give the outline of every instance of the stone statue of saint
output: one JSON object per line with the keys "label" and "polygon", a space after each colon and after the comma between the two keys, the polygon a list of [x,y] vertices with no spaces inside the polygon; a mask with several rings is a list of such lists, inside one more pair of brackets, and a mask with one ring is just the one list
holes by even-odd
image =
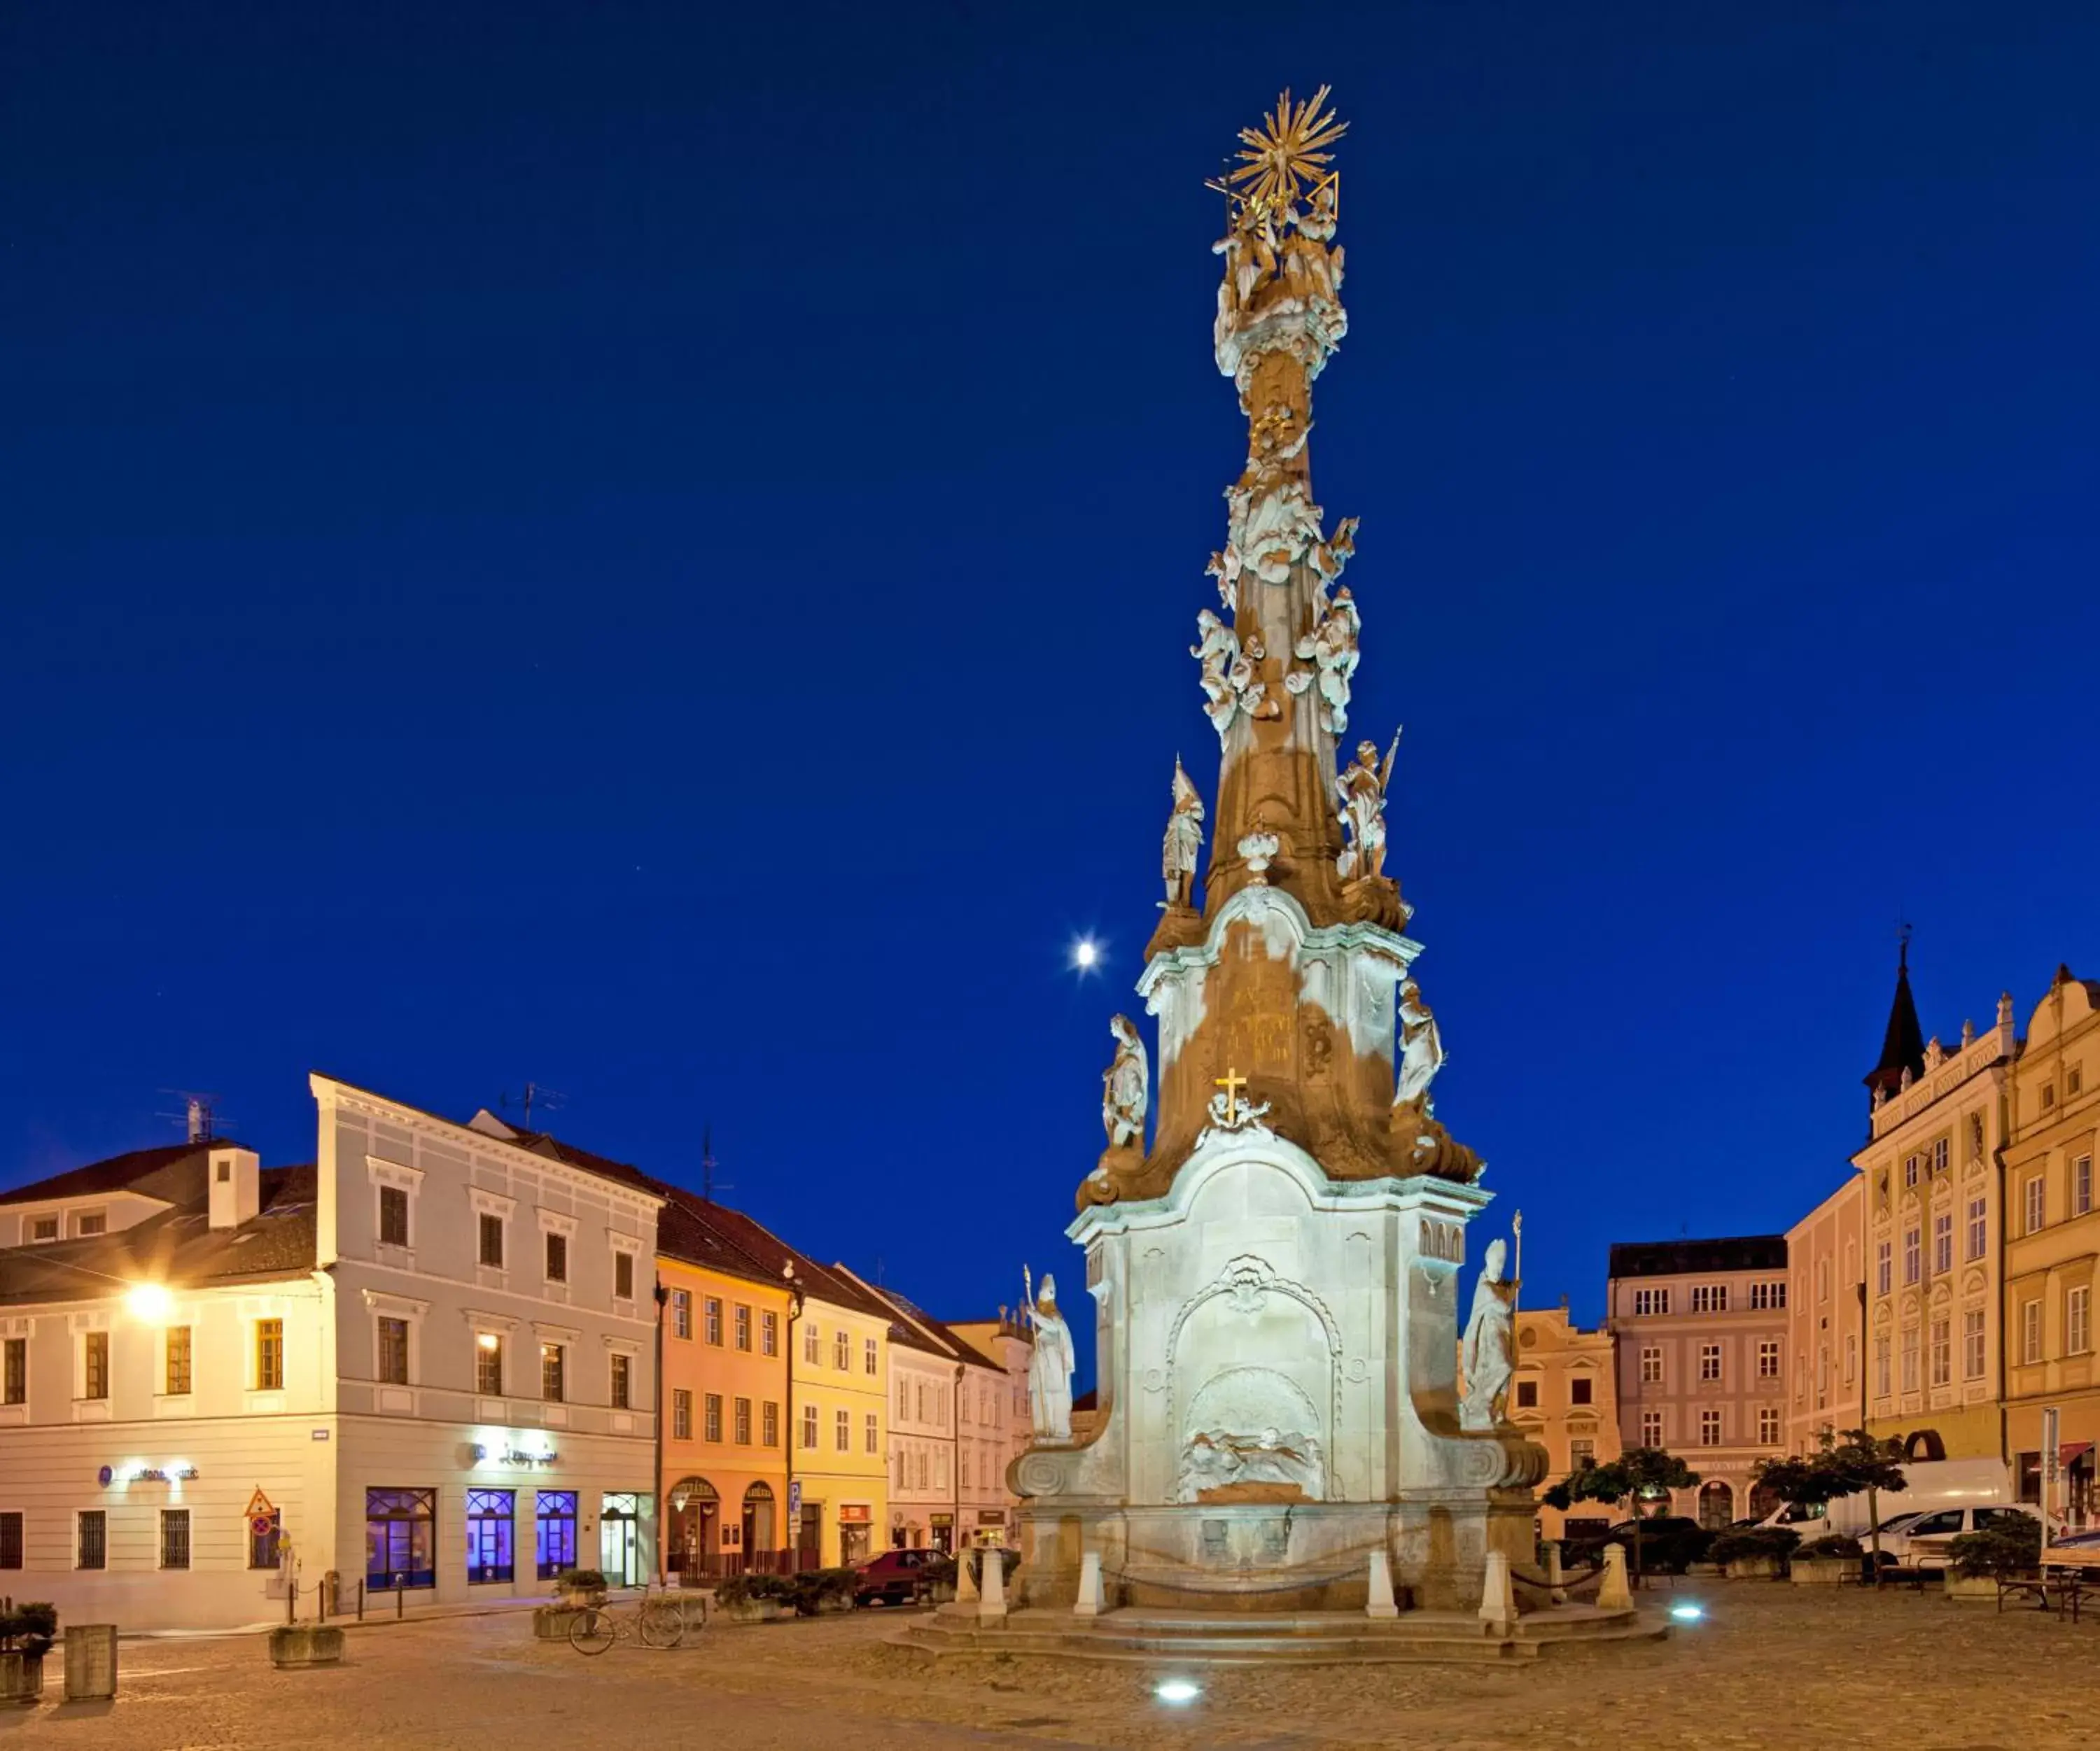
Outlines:
{"label": "stone statue of saint", "polygon": [[1193,905],[1193,880],[1202,841],[1205,809],[1199,794],[1177,759],[1172,783],[1173,805],[1162,845],[1162,873],[1169,908],[1188,908]]}
{"label": "stone statue of saint", "polygon": [[[1114,1056],[1104,1074],[1103,1117],[1110,1149],[1117,1149],[1133,1144],[1142,1150],[1149,1097],[1149,1063],[1146,1051],[1135,1025],[1127,1016],[1118,1014],[1111,1020],[1111,1034],[1117,1043]],[[1051,1280],[1045,1277],[1046,1290]]]}
{"label": "stone statue of saint", "polygon": [[1054,1278],[1046,1272],[1039,1297],[1031,1293],[1022,1312],[1035,1333],[1028,1378],[1033,1430],[1037,1440],[1068,1442],[1071,1438],[1071,1382],[1076,1363],[1071,1335],[1056,1305]]}
{"label": "stone statue of saint", "polygon": [[1422,998],[1417,984],[1410,979],[1402,985],[1398,1010],[1403,1037],[1395,1097],[1395,1105],[1425,1101],[1430,1086],[1447,1058],[1432,1011]]}
{"label": "stone statue of saint", "polygon": [[1382,878],[1387,836],[1384,816],[1386,794],[1399,738],[1398,731],[1381,767],[1375,743],[1367,740],[1360,743],[1355,760],[1337,775],[1335,790],[1344,826],[1352,840],[1337,858],[1338,872],[1344,880]]}
{"label": "stone statue of saint", "polygon": [[1489,1244],[1462,1341],[1461,1362],[1466,1387],[1459,1405],[1460,1425],[1467,1431],[1488,1431],[1504,1424],[1509,1387],[1515,1368],[1513,1309],[1519,1284],[1503,1279],[1506,1244],[1499,1238]]}
{"label": "stone statue of saint", "polygon": [[1317,683],[1321,703],[1321,726],[1337,736],[1346,730],[1352,678],[1359,664],[1360,617],[1348,586],[1339,587],[1312,632],[1296,640],[1295,655],[1315,664],[1314,671],[1295,670],[1286,678],[1286,688],[1295,694]]}

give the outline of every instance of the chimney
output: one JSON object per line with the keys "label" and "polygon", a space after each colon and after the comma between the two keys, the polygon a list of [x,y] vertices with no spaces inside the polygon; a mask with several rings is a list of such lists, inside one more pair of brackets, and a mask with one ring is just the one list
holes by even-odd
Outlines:
{"label": "chimney", "polygon": [[235,1228],[254,1218],[259,1208],[259,1157],[253,1151],[236,1148],[214,1148],[209,1153],[209,1225],[214,1230]]}

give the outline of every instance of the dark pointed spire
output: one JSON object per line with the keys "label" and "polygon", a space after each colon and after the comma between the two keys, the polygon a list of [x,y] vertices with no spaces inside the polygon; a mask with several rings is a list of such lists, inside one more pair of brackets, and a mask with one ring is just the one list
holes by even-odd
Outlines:
{"label": "dark pointed spire", "polygon": [[1900,932],[1898,973],[1895,995],[1878,1063],[1863,1080],[1872,1100],[1877,1092],[1892,1099],[1903,1086],[1906,1070],[1912,1082],[1922,1075],[1924,1066],[1923,1038],[1908,976],[1907,953],[1911,927],[1905,924]]}

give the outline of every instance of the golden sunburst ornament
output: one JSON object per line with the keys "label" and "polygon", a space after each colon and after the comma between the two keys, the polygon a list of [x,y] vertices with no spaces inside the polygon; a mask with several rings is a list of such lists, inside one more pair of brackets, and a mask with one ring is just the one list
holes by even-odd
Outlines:
{"label": "golden sunburst ornament", "polygon": [[1288,88],[1281,95],[1273,112],[1264,117],[1261,126],[1241,130],[1240,167],[1229,173],[1233,192],[1249,205],[1261,208],[1288,207],[1298,202],[1304,185],[1332,185],[1336,174],[1329,168],[1334,155],[1325,149],[1345,134],[1348,124],[1336,118],[1326,105],[1331,87],[1323,85],[1309,100],[1294,104]]}

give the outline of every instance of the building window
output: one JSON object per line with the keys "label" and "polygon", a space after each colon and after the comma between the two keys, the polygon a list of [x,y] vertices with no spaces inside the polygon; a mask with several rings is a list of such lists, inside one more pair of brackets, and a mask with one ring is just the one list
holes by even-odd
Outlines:
{"label": "building window", "polygon": [[2036,1174],[2027,1179],[2024,1184],[2024,1230],[2029,1233],[2039,1232],[2045,1226],[2045,1179],[2041,1174]]}
{"label": "building window", "polygon": [[767,1356],[778,1355],[778,1317],[774,1311],[762,1311],[760,1317],[760,1353]]}
{"label": "building window", "polygon": [[1901,1364],[1902,1390],[1907,1393],[1915,1393],[1919,1388],[1919,1331],[1916,1326],[1905,1327],[1902,1335]]}
{"label": "building window", "polygon": [[1636,1289],[1635,1299],[1636,1317],[1666,1315],[1670,1312],[1670,1291],[1667,1287]]}
{"label": "building window", "polygon": [[722,1304],[720,1298],[710,1296],[704,1299],[704,1338],[706,1343],[720,1347],[723,1343]]}
{"label": "building window", "polygon": [[[170,1326],[163,1332],[163,1392],[170,1396],[187,1396],[192,1392],[192,1333],[190,1326]],[[19,1401],[10,1397],[9,1402]]]}
{"label": "building window", "polygon": [[466,1492],[467,1578],[470,1583],[510,1582],[514,1577],[513,1541],[514,1523],[514,1491],[470,1489]]}
{"label": "building window", "polygon": [[615,1299],[633,1300],[634,1295],[634,1255],[624,1250],[618,1250],[614,1253],[614,1296]]}
{"label": "building window", "polygon": [[2044,1084],[2041,1092],[2041,1107],[2045,1111],[2054,1108],[2057,1099],[2057,1092],[2054,1083]]}
{"label": "building window", "polygon": [[631,1358],[624,1352],[615,1352],[609,1354],[609,1401],[611,1408],[623,1410],[630,1409],[630,1376]]}
{"label": "building window", "polygon": [[710,1444],[719,1444],[722,1439],[722,1418],[723,1402],[721,1395],[710,1392],[704,1396],[704,1439]]}
{"label": "building window", "polygon": [[406,1386],[408,1379],[408,1327],[406,1319],[382,1316],[377,1320],[377,1378],[381,1383]]}
{"label": "building window", "polygon": [[545,1402],[562,1403],[565,1396],[564,1347],[559,1343],[543,1343],[540,1346],[540,1357],[542,1369],[542,1396]]}
{"label": "building window", "polygon": [[164,1570],[188,1570],[190,1567],[190,1511],[186,1509],[162,1509],[160,1513],[159,1567]]}
{"label": "building window", "polygon": [[690,1339],[691,1334],[691,1297],[689,1290],[675,1289],[671,1291],[670,1303],[673,1334],[677,1339]]}
{"label": "building window", "polygon": [[483,1212],[478,1218],[478,1263],[482,1267],[496,1269],[502,1269],[505,1254],[505,1224],[499,1215]]}
{"label": "building window", "polygon": [[1728,1302],[1727,1286],[1723,1284],[1695,1286],[1692,1291],[1692,1310],[1694,1313],[1727,1312]]}
{"label": "building window", "polygon": [[1988,1236],[1988,1209],[1986,1199],[1979,1197],[1970,1199],[1967,1206],[1966,1240],[1966,1257],[1972,1261],[1982,1259],[1986,1249]]}
{"label": "building window", "polygon": [[106,1567],[106,1515],[104,1511],[82,1511],[77,1515],[76,1568],[84,1570],[101,1570]]}
{"label": "building window", "polygon": [[1781,1345],[1778,1340],[1759,1340],[1758,1350],[1758,1376],[1760,1379],[1776,1380],[1781,1377]]}
{"label": "building window", "polygon": [[0,1570],[20,1570],[24,1565],[23,1545],[24,1517],[20,1511],[0,1513]]}
{"label": "building window", "polygon": [[60,1237],[60,1219],[56,1215],[32,1218],[30,1237],[33,1242],[55,1242]]}
{"label": "building window", "polygon": [[1981,1378],[1985,1372],[1986,1359],[1985,1314],[1981,1309],[1965,1312],[1964,1317],[1964,1378],[1973,1380]]}
{"label": "building window", "polygon": [[841,1452],[850,1451],[850,1414],[848,1410],[841,1409],[835,1411],[835,1450]]}
{"label": "building window", "polygon": [[1572,1438],[1569,1442],[1570,1471],[1580,1471],[1595,1465],[1595,1440],[1590,1438]]}
{"label": "building window", "polygon": [[1904,1238],[1904,1281],[1907,1286],[1917,1284],[1921,1278],[1921,1230],[1914,1224],[1905,1230]]}
{"label": "building window", "polygon": [[752,1309],[748,1304],[738,1303],[734,1309],[734,1324],[735,1347],[738,1351],[749,1352],[752,1349]]}
{"label": "building window", "polygon": [[692,1392],[688,1389],[677,1388],[673,1392],[673,1437],[682,1442],[691,1439]]}
{"label": "building window", "polygon": [[900,1424],[911,1420],[910,1413],[910,1386],[900,1372],[897,1382],[897,1420]]}
{"label": "building window", "polygon": [[1750,1307],[1758,1311],[1783,1309],[1786,1306],[1785,1283],[1783,1279],[1755,1281],[1750,1286]]}
{"label": "building window", "polygon": [[1918,1184],[1921,1169],[1921,1157],[1915,1153],[1906,1157],[1904,1166],[1904,1183],[1907,1188],[1914,1188]]}
{"label": "building window", "polygon": [[1877,1294],[1887,1295],[1892,1290],[1892,1249],[1890,1242],[1882,1240],[1877,1244]]}
{"label": "building window", "polygon": [[1949,1147],[1948,1140],[1943,1137],[1935,1140],[1931,1151],[1933,1171],[1936,1174],[1945,1173],[1948,1165]]}
{"label": "building window", "polygon": [[1891,1392],[1890,1345],[1888,1337],[1878,1336],[1874,1342],[1875,1365],[1875,1392],[1879,1398],[1888,1398]]}
{"label": "building window", "polygon": [[1849,1387],[1856,1379],[1857,1355],[1857,1340],[1855,1335],[1847,1334],[1844,1341],[1843,1378],[1846,1385]]}
{"label": "building window", "polygon": [[477,1334],[476,1371],[477,1391],[485,1396],[501,1397],[504,1392],[504,1339],[497,1334],[483,1332]]}
{"label": "building window", "polygon": [[404,1248],[409,1246],[409,1202],[407,1190],[399,1186],[382,1185],[378,1188],[378,1238],[381,1244]]}
{"label": "building window", "polygon": [[1576,1374],[1569,1378],[1569,1401],[1572,1405],[1590,1405],[1593,1402],[1594,1381],[1587,1374]]}
{"label": "building window", "polygon": [[864,1414],[864,1449],[868,1454],[875,1454],[880,1451],[880,1433],[879,1421],[876,1414],[871,1412]]}
{"label": "building window", "polygon": [[877,1339],[869,1336],[863,1340],[863,1371],[867,1376],[874,1377],[879,1374],[879,1351]]}
{"label": "building window", "polygon": [[1538,1403],[1538,1382],[1534,1379],[1520,1379],[1515,1384],[1515,1407],[1521,1409],[1536,1409]]}
{"label": "building window", "polygon": [[1954,1220],[1952,1212],[1945,1212],[1935,1215],[1933,1228],[1933,1269],[1935,1275],[1943,1275],[1951,1272],[1953,1261],[1953,1233]]}
{"label": "building window", "polygon": [[429,1588],[435,1586],[435,1489],[367,1489],[368,1586],[377,1589]]}
{"label": "building window", "polygon": [[26,1400],[26,1339],[15,1338],[4,1340],[4,1346],[0,1346],[0,1401],[11,1405],[24,1404]]}
{"label": "building window", "polygon": [[549,1283],[566,1284],[567,1281],[567,1237],[562,1233],[549,1231],[545,1234],[545,1279]]}
{"label": "building window", "polygon": [[88,1237],[103,1235],[107,1230],[107,1220],[106,1211],[82,1212],[75,1217],[75,1235],[79,1237]]}
{"label": "building window", "polygon": [[841,1328],[835,1333],[833,1346],[833,1365],[839,1371],[849,1371],[851,1364],[851,1340],[849,1333]]}
{"label": "building window", "polygon": [[1780,1414],[1777,1407],[1762,1406],[1758,1409],[1758,1441],[1761,1445],[1769,1446],[1776,1445],[1780,1440]]}
{"label": "building window", "polygon": [[800,1444],[803,1449],[814,1450],[818,1444],[818,1422],[817,1408],[813,1405],[805,1404],[802,1408],[801,1438]]}
{"label": "building window", "polygon": [[733,1400],[733,1439],[737,1444],[749,1445],[752,1440],[752,1401],[747,1397],[738,1396]]}
{"label": "building window", "polygon": [[1806,1404],[1809,1377],[1807,1354],[1803,1352],[1798,1356],[1795,1380],[1797,1404]]}
{"label": "building window", "polygon": [[253,1517],[246,1523],[248,1537],[248,1568],[251,1570],[276,1570],[280,1564],[281,1515],[274,1509],[267,1515]]}
{"label": "building window", "polygon": [[2089,1153],[2075,1159],[2072,1164],[2071,1181],[2071,1212],[2074,1216],[2089,1213],[2093,1207],[2093,1157]]}
{"label": "building window", "polygon": [[2072,1065],[2067,1071],[2066,1081],[2067,1097],[2076,1097],[2082,1091],[2082,1066]]}
{"label": "building window", "polygon": [[806,1322],[804,1327],[804,1360],[806,1365],[814,1366],[818,1363],[820,1353],[820,1339],[818,1329],[814,1322]]}
{"label": "building window", "polygon": [[778,1447],[779,1441],[779,1409],[776,1401],[765,1401],[761,1407],[761,1445],[769,1448]]}
{"label": "building window", "polygon": [[284,1383],[284,1339],[282,1319],[266,1319],[255,1321],[254,1369],[255,1391],[262,1392],[282,1390]]}
{"label": "building window", "polygon": [[1718,1446],[1722,1441],[1722,1412],[1718,1409],[1709,1408],[1701,1410],[1700,1419],[1700,1445],[1708,1447]]}
{"label": "building window", "polygon": [[577,1493],[571,1491],[540,1491],[536,1496],[536,1564],[538,1579],[554,1579],[564,1571],[576,1567]]}
{"label": "building window", "polygon": [[1718,1382],[1723,1378],[1722,1347],[1719,1343],[1703,1343],[1700,1347],[1699,1378],[1703,1382]]}
{"label": "building window", "polygon": [[1931,1385],[1936,1388],[1951,1384],[1952,1368],[1949,1319],[1943,1315],[1935,1317],[1930,1325],[1930,1378]]}
{"label": "building window", "polygon": [[109,1395],[109,1334],[96,1331],[85,1334],[83,1345],[82,1398],[92,1400],[106,1400]]}
{"label": "building window", "polygon": [[2042,1302],[2038,1299],[2026,1301],[2022,1307],[2022,1360],[2024,1364],[2039,1364],[2043,1359]]}
{"label": "building window", "polygon": [[1661,1448],[1664,1440],[1663,1414],[1660,1410],[1650,1409],[1641,1413],[1640,1431],[1641,1445],[1648,1448]]}
{"label": "building window", "polygon": [[1640,1379],[1643,1384],[1661,1384],[1664,1379],[1664,1353],[1661,1346],[1643,1346],[1640,1353]]}
{"label": "building window", "polygon": [[2068,1355],[2083,1354],[2093,1347],[2090,1313],[2091,1289],[2082,1286],[2067,1290],[2065,1307],[2065,1350]]}

